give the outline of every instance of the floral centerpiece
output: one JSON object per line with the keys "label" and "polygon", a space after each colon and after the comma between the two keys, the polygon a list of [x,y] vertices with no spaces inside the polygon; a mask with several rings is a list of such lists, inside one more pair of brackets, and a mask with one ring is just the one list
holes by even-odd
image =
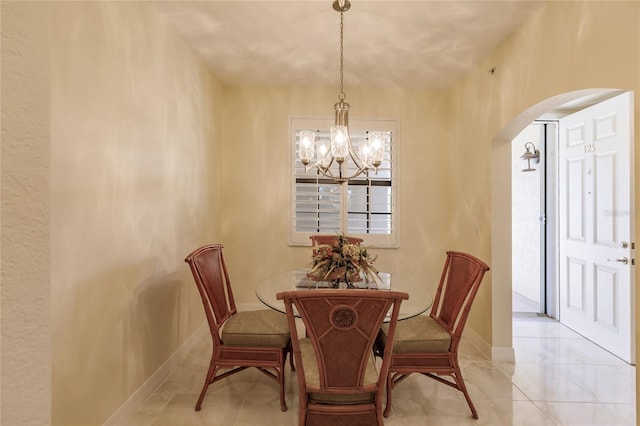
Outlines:
{"label": "floral centerpiece", "polygon": [[340,282],[346,282],[348,287],[353,287],[352,283],[362,280],[361,273],[367,282],[376,283],[378,270],[372,265],[376,258],[369,255],[367,248],[358,244],[349,243],[346,237],[342,234],[338,234],[335,244],[326,244],[314,246],[314,253],[312,257],[312,265],[308,275],[312,279],[319,281],[331,281],[335,287]]}

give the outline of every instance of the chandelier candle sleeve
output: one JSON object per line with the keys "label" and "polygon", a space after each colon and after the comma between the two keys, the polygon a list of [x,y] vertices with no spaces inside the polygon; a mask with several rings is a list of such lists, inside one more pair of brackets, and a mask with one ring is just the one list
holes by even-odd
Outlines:
{"label": "chandelier candle sleeve", "polygon": [[379,167],[383,160],[385,149],[385,139],[384,132],[370,132],[368,140],[361,144],[361,155],[362,159],[365,163],[370,164],[375,168]]}
{"label": "chandelier candle sleeve", "polygon": [[346,126],[331,126],[331,153],[334,158],[338,163],[342,163],[349,153],[349,145],[350,143],[348,130]]}
{"label": "chandelier candle sleeve", "polygon": [[317,143],[318,159],[318,163],[322,168],[326,168],[330,167],[333,159],[330,154],[331,150],[331,145],[329,140],[325,139],[323,140],[319,140]]}
{"label": "chandelier candle sleeve", "polygon": [[306,167],[315,156],[315,132],[311,131],[301,131],[299,135],[299,156],[303,164],[304,164]]}

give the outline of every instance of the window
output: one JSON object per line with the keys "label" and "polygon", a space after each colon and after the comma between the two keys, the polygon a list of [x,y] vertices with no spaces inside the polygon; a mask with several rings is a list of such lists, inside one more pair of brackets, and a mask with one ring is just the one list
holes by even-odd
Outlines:
{"label": "window", "polygon": [[[352,143],[356,149],[361,140],[366,140],[368,131],[383,131],[387,136],[387,153],[377,173],[371,170],[343,184],[338,184],[323,175],[313,167],[306,172],[297,155],[298,149],[299,132],[303,130],[317,130],[320,139],[329,139],[329,129],[333,124],[332,119],[315,119],[291,118],[290,123],[292,170],[292,179],[290,227],[290,245],[308,245],[310,234],[333,234],[339,232],[364,238],[366,244],[380,246],[396,246],[396,222],[397,210],[395,183],[393,179],[395,166],[395,145],[397,141],[396,121],[392,120],[351,120],[349,128]],[[349,158],[346,165],[351,175],[354,171],[354,166]]]}

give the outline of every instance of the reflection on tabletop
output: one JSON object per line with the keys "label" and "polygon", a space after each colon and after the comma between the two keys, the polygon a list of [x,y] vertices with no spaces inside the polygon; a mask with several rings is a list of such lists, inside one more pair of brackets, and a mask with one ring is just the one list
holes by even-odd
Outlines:
{"label": "reflection on tabletop", "polygon": [[[402,302],[399,320],[407,319],[426,312],[431,306],[433,301],[433,289],[423,280],[416,280],[403,277],[395,273],[379,272],[380,281],[376,283],[363,279],[353,283],[355,288],[389,290],[405,292],[409,294],[409,299]],[[335,288],[331,281],[317,281],[307,276],[308,270],[290,270],[266,277],[259,282],[256,288],[256,295],[261,302],[272,309],[285,313],[284,303],[276,298],[276,294],[280,292],[299,290],[310,290],[319,289],[326,290]],[[346,283],[340,282],[338,288],[346,288]]]}

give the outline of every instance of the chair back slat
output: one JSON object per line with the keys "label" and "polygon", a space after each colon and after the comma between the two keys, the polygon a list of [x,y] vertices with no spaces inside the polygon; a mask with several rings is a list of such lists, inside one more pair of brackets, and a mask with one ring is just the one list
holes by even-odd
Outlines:
{"label": "chair back slat", "polygon": [[489,268],[484,262],[466,253],[448,251],[447,257],[430,316],[435,318],[455,336],[457,330],[461,333],[473,300],[485,273]]}
{"label": "chair back slat", "polygon": [[[307,290],[280,293],[276,296],[284,301],[291,318],[293,311],[290,306],[294,306],[302,319],[314,349],[320,381],[319,388],[313,391],[324,393],[347,393],[372,392],[384,384],[386,374],[377,379],[374,384],[365,384],[366,365],[371,362],[372,348],[381,325],[393,305],[392,320],[395,325],[398,316],[400,301],[409,297],[406,293],[388,291],[356,289],[358,290]],[[297,334],[291,326],[292,340],[296,353]],[[296,368],[302,370],[298,375],[304,377],[304,363],[298,362]]]}
{"label": "chair back slat", "polygon": [[225,321],[236,312],[235,304],[231,290],[228,274],[222,252],[222,245],[217,244],[202,247],[187,256],[185,260],[190,266],[194,279],[199,291],[212,334],[216,331],[216,336],[218,330]]}
{"label": "chair back slat", "polygon": [[[308,333],[312,340],[320,368],[320,389],[325,390],[331,388],[337,388],[358,390],[362,389],[366,367],[370,359],[369,354],[381,323],[391,304],[390,300],[376,299],[363,299],[359,297],[350,299],[341,297],[333,299],[298,299],[295,304],[302,316]],[[349,325],[352,320],[353,324]]]}

